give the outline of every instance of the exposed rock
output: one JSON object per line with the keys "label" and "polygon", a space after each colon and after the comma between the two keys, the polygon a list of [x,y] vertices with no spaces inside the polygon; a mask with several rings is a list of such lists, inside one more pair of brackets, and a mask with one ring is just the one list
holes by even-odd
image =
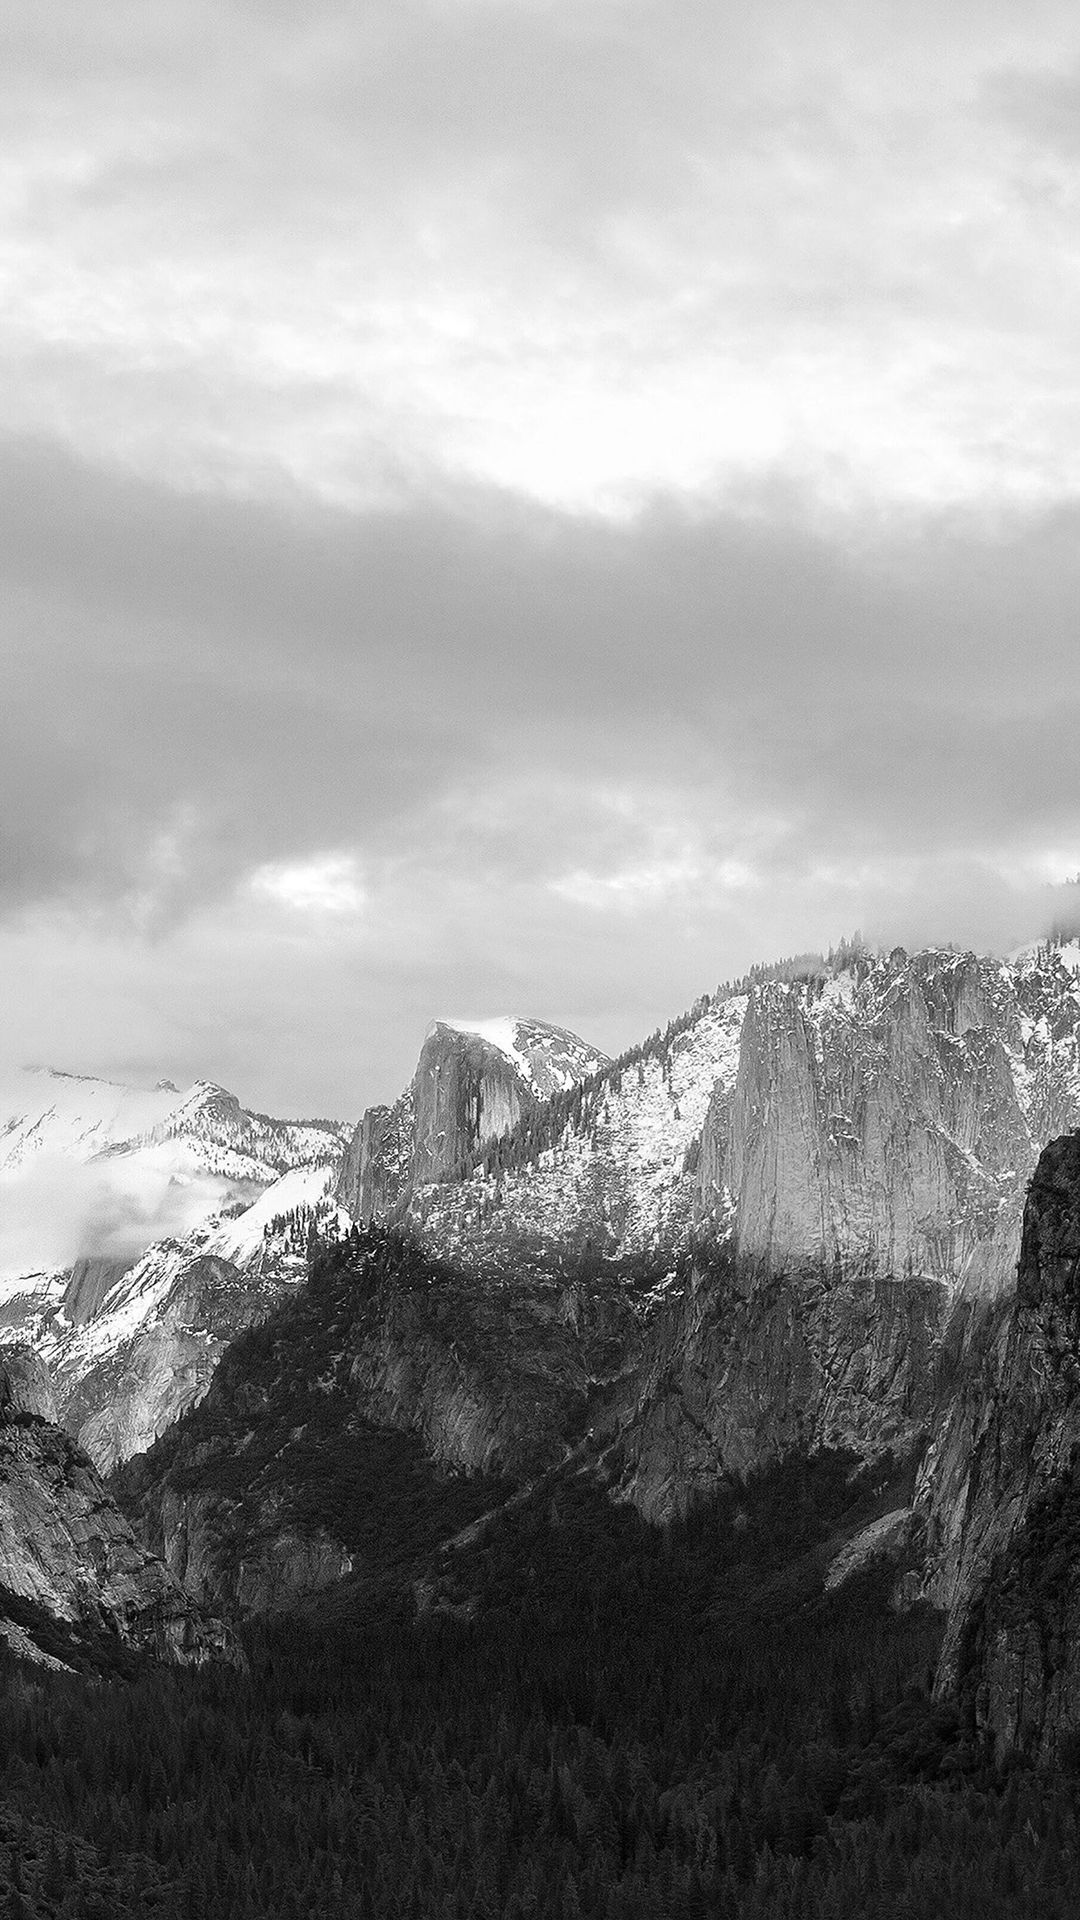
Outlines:
{"label": "exposed rock", "polygon": [[526,1112],[535,1111],[552,1093],[570,1087],[606,1065],[606,1057],[566,1030],[537,1020],[505,1019],[482,1023],[477,1030],[447,1021],[435,1021],[425,1039],[413,1080],[394,1106],[368,1109],[349,1145],[336,1194],[357,1221],[387,1218],[418,1188],[456,1178],[475,1149],[508,1133]]}
{"label": "exposed rock", "polygon": [[10,1193],[25,1177],[41,1193],[41,1165],[61,1184],[70,1164],[93,1225],[77,1258],[60,1267],[58,1247],[70,1237],[51,1231],[50,1208],[42,1201],[43,1258],[0,1271],[0,1327],[43,1352],[53,1371],[62,1417],[104,1470],[152,1437],[204,1392],[225,1342],[305,1272],[307,1227],[269,1231],[275,1216],[303,1214],[330,1231],[338,1213],[328,1195],[345,1141],[345,1128],[329,1121],[281,1121],[243,1109],[235,1095],[210,1082],[197,1082],[182,1094],[167,1080],[150,1091],[47,1070],[27,1070],[6,1078],[0,1090],[0,1172]]}
{"label": "exposed rock", "polygon": [[[1004,1354],[1024,1189],[1046,1123],[1080,1120],[1077,977],[1050,947],[1011,963],[946,952],[847,955],[842,965],[745,982],[705,1000],[634,1054],[575,1083],[581,1055],[558,1068],[564,1079],[544,1109],[523,1023],[473,1034],[444,1022],[433,1029],[406,1097],[364,1117],[343,1176],[354,1213],[389,1211],[415,1235],[433,1267],[423,1284],[378,1281],[314,1339],[311,1372],[333,1413],[339,1451],[386,1432],[413,1435],[434,1469],[521,1484],[586,1442],[621,1496],[663,1521],[732,1476],[757,1472],[787,1455],[841,1452],[869,1462],[922,1461],[913,1527],[931,1555],[921,1591],[947,1603],[961,1577],[972,1451],[983,1445]],[[273,1540],[314,1539],[310,1569],[290,1545],[283,1590],[324,1576],[327,1540],[361,1567],[359,1539],[324,1518],[297,1524],[320,1407],[305,1403],[286,1432],[280,1405],[230,1368],[175,1454],[154,1453],[138,1494],[151,1538],[209,1594],[273,1593]],[[501,1145],[462,1180],[459,1163],[492,1131]],[[260,1571],[244,1589],[238,1547],[246,1526]],[[259,1465],[271,1431],[284,1451]]]}
{"label": "exposed rock", "polygon": [[[1024,1189],[1039,1145],[1022,1106],[1021,1023],[1014,981],[999,964],[967,956],[897,954],[863,979],[834,982],[822,993],[788,982],[767,983],[750,994],[725,1148],[715,1136],[703,1156],[703,1204],[716,1195],[718,1178],[734,1204],[732,1229],[741,1254],[772,1270],[807,1259],[896,1276],[915,1273],[993,1293],[1012,1280]],[[711,1132],[718,1136],[723,1117],[710,1114]]]}
{"label": "exposed rock", "polygon": [[436,1023],[425,1039],[413,1084],[414,1109],[412,1179],[420,1186],[452,1176],[473,1147],[507,1133],[521,1115],[524,1101],[533,1097],[518,1066],[503,1051],[478,1035]]}
{"label": "exposed rock", "polygon": [[9,1422],[20,1416],[32,1416],[52,1424],[57,1420],[56,1399],[52,1381],[46,1364],[30,1347],[20,1344],[11,1344],[0,1347],[0,1422]]}
{"label": "exposed rock", "polygon": [[194,1601],[209,1608],[226,1602],[233,1613],[276,1612],[295,1606],[297,1602],[336,1583],[353,1570],[354,1556],[321,1529],[300,1530],[289,1522],[282,1499],[270,1488],[257,1503],[228,1501],[210,1489],[180,1493],[169,1486],[158,1509],[152,1540],[172,1575]]}
{"label": "exposed rock", "polygon": [[[1016,1749],[1038,1760],[1052,1759],[1066,1733],[1080,1728],[1080,1424],[1080,1133],[1053,1141],[1040,1156],[1026,1208],[1015,1304],[993,1360],[984,1428],[975,1438],[967,1473],[957,1487],[954,1524],[956,1575],[939,1676],[942,1691],[959,1691],[1000,1757]],[[946,1503],[937,1487],[938,1509]]]}
{"label": "exposed rock", "polygon": [[824,1583],[827,1590],[835,1588],[859,1573],[875,1559],[898,1560],[910,1546],[916,1517],[910,1507],[903,1507],[885,1514],[871,1522],[851,1538],[835,1556],[827,1568]]}
{"label": "exposed rock", "polygon": [[[189,1665],[236,1654],[227,1628],[200,1613],[158,1559],[141,1547],[89,1462],[66,1433],[49,1422],[50,1394],[42,1363],[21,1350],[3,1349],[0,1366],[5,1397],[0,1415],[0,1612],[12,1625],[15,1639],[25,1635],[37,1646],[43,1631],[77,1656],[89,1640],[116,1643]],[[56,1645],[37,1649],[55,1660]]]}
{"label": "exposed rock", "polygon": [[590,1080],[582,1095],[516,1124],[498,1161],[474,1168],[467,1180],[414,1186],[406,1204],[409,1223],[436,1252],[491,1271],[592,1253],[670,1261],[701,1244],[729,1247],[767,1274],[795,1263],[898,1278],[914,1274],[987,1299],[1012,1287],[1026,1184],[1048,1134],[1080,1123],[1080,986],[1059,950],[1049,945],[1010,963],[952,951],[849,955],[835,970],[803,968],[798,977],[754,978],[706,997],[668,1030]]}
{"label": "exposed rock", "polygon": [[811,1268],[765,1279],[733,1260],[712,1273],[695,1275],[688,1290],[649,1330],[642,1365],[626,1380],[605,1420],[622,1493],[650,1519],[664,1521],[714,1490],[721,1478],[759,1471],[791,1452],[845,1451],[862,1458],[910,1458],[922,1442],[936,1400],[932,1352],[946,1307],[945,1290],[933,1282],[862,1275],[824,1275]]}
{"label": "exposed rock", "polygon": [[79,1327],[94,1318],[112,1287],[120,1280],[131,1264],[130,1259],[111,1257],[95,1256],[80,1259],[73,1265],[70,1277],[62,1297],[62,1312],[72,1326]]}
{"label": "exposed rock", "polygon": [[420,1513],[422,1537],[433,1544],[562,1460],[584,1433],[599,1372],[611,1356],[624,1366],[637,1341],[632,1312],[617,1285],[607,1284],[607,1300],[571,1299],[551,1283],[488,1286],[438,1267],[401,1242],[370,1229],[361,1249],[342,1248],[330,1272],[229,1352],[197,1412],[121,1475],[122,1494],[149,1544],[193,1592],[220,1606],[279,1606],[347,1571],[369,1574],[399,1552]]}
{"label": "exposed rock", "polygon": [[149,1446],[162,1431],[204,1395],[224,1348],[242,1329],[265,1316],[275,1301],[306,1278],[308,1241],[313,1230],[331,1236],[348,1222],[327,1194],[331,1168],[295,1169],[270,1186],[254,1203],[223,1221],[214,1217],[183,1239],[155,1246],[114,1281],[90,1318],[73,1325],[63,1314],[44,1324],[37,1337],[54,1370],[63,1420],[102,1472]]}

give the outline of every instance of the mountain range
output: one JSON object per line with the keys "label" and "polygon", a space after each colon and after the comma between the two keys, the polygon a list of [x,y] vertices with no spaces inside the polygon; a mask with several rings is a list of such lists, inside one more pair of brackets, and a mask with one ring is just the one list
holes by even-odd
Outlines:
{"label": "mountain range", "polygon": [[963,1699],[996,1750],[1050,1758],[1080,1718],[1080,1666],[1069,1654],[1080,1598],[1072,1582],[1073,1460],[1080,1457],[1080,1309],[1074,1296],[1080,1221],[1080,949],[1057,939],[1003,960],[942,949],[872,953],[858,943],[765,968],[724,986],[614,1061],[563,1029],[533,1020],[436,1021],[406,1090],[355,1125],[269,1121],[210,1084],[143,1094],[59,1075],[27,1074],[0,1137],[0,1194],[33,1201],[35,1167],[68,1166],[82,1213],[66,1264],[28,1261],[25,1235],[3,1281],[8,1340],[46,1360],[57,1384],[49,1432],[64,1424],[100,1471],[161,1576],[223,1646],[218,1616],[349,1604],[377,1591],[410,1591],[417,1609],[467,1615],[473,1602],[454,1570],[460,1545],[537,1489],[584,1481],[664,1529],[718,1495],[793,1460],[844,1460],[872,1493],[822,1545],[819,1573],[826,1588],[888,1564],[893,1606],[937,1608],[945,1623],[938,1687]]}

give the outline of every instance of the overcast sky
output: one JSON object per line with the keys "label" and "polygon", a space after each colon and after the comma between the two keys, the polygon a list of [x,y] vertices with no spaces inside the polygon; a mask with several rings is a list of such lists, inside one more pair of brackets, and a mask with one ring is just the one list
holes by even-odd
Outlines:
{"label": "overcast sky", "polygon": [[1073,7],[1011,0],[722,4],[709,0],[78,0],[5,0],[0,28],[0,645],[0,1056],[137,1080],[208,1076],[272,1111],[351,1115],[404,1083],[431,1017],[532,1012],[617,1050],[748,964],[864,929],[883,938],[1008,946],[1039,932],[1048,886],[1080,870],[1080,22]]}

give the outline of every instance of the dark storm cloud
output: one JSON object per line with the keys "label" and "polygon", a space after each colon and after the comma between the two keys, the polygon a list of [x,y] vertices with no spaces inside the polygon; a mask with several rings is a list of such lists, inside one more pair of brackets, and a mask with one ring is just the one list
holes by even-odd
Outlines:
{"label": "dark storm cloud", "polygon": [[8,898],[44,897],[68,885],[117,895],[134,884],[156,839],[187,821],[161,895],[189,907],[261,862],[344,845],[391,862],[423,838],[441,839],[459,861],[535,877],[631,857],[638,824],[581,796],[614,785],[675,793],[708,842],[710,811],[724,794],[718,851],[736,818],[783,817],[768,858],[781,869],[822,849],[910,856],[942,846],[1009,849],[1079,829],[1074,766],[1080,659],[1076,644],[1077,518],[1072,510],[992,526],[970,517],[855,547],[811,529],[805,518],[657,510],[626,526],[578,521],[478,493],[366,515],[187,496],[83,468],[46,446],[0,449],[0,570],[5,578],[7,687],[0,727],[6,849],[2,883]]}

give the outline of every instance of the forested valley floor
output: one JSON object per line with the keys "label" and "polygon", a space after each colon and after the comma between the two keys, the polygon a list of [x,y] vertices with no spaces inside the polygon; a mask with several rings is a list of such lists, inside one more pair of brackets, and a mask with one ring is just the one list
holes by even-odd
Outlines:
{"label": "forested valley floor", "polygon": [[831,1596],[820,1593],[820,1545],[852,1502],[850,1461],[788,1466],[664,1531],[648,1527],[586,1478],[553,1480],[459,1551],[418,1619],[415,1591],[346,1585],[321,1614],[248,1629],[248,1671],[185,1672],[146,1666],[88,1676],[43,1672],[6,1659],[0,1678],[0,1917],[76,1920],[513,1920],[885,1920],[1072,1920],[1077,1911],[1079,1783],[1018,1768],[994,1774],[954,1709],[930,1700],[939,1621],[925,1608],[897,1616],[885,1603],[894,1571],[871,1568]]}

